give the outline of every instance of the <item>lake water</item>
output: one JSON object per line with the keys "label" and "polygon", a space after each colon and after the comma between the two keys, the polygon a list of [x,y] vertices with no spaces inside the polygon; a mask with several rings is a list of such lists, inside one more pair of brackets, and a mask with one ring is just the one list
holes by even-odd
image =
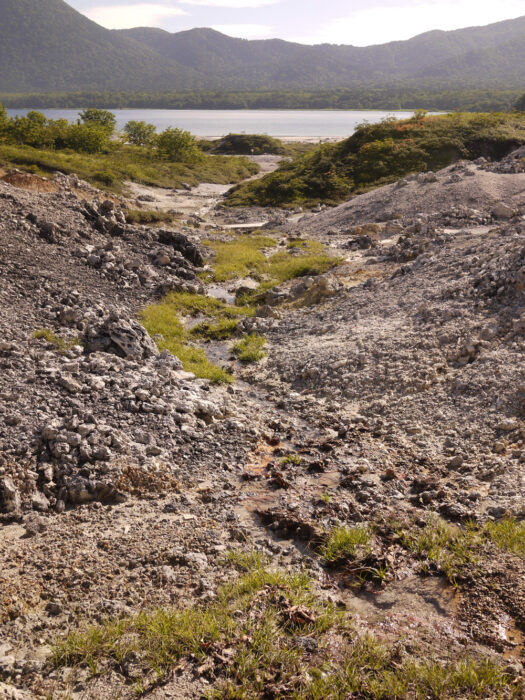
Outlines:
{"label": "lake water", "polygon": [[[414,112],[406,111],[359,111],[289,110],[167,110],[145,109],[127,109],[123,110],[111,110],[117,118],[117,127],[121,130],[128,121],[133,120],[145,121],[154,124],[160,132],[168,127],[177,127],[191,132],[201,138],[218,138],[229,133],[262,133],[284,139],[307,139],[311,140],[334,139],[342,139],[352,134],[356,126],[364,121],[377,122],[389,116],[394,116],[400,119],[411,117]],[[78,115],[78,109],[38,109],[49,118],[55,119],[62,118],[75,121]],[[29,109],[8,109],[8,115],[26,115]]]}

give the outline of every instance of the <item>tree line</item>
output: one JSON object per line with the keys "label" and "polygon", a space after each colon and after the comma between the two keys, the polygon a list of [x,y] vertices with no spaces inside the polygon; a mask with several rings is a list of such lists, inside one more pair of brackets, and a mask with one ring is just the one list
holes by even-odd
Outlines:
{"label": "tree line", "polygon": [[32,110],[25,116],[8,117],[5,106],[0,103],[0,141],[22,146],[29,146],[40,149],[59,150],[68,149],[78,152],[93,154],[114,150],[125,144],[150,149],[159,157],[172,161],[189,163],[198,161],[204,157],[196,139],[190,132],[170,127],[158,135],[154,125],[141,121],[131,120],[126,124],[122,133],[116,134],[116,119],[114,114],[109,111],[92,107],[82,110],[76,123],[71,123],[64,119],[49,119],[40,112]]}
{"label": "tree line", "polygon": [[469,111],[474,112],[505,111],[513,108],[521,94],[521,90],[457,89],[431,89],[393,86],[389,87],[361,87],[353,89],[337,89],[302,91],[289,91],[195,92],[191,93],[147,92],[98,92],[14,94],[0,95],[0,100],[9,108],[83,108],[87,106],[102,109],[123,109],[128,108],[149,109],[352,109],[411,110],[420,108],[432,111]]}

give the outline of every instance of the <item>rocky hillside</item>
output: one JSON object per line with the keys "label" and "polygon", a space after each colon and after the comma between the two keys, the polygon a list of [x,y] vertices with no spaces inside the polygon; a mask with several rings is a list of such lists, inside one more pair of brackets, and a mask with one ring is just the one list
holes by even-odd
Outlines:
{"label": "rocky hillside", "polygon": [[[307,217],[273,210],[271,222],[255,234],[223,229],[225,220],[249,227],[259,211],[235,213],[221,207],[166,228],[126,224],[125,211],[137,201],[107,197],[71,175],[52,181],[12,172],[0,181],[0,578],[0,698],[133,698],[197,698],[213,691],[217,697],[373,697],[430,695],[440,678],[443,698],[520,698],[524,690],[525,575],[525,383],[525,166],[521,150],[500,161],[461,162],[436,173],[413,176]],[[232,384],[213,384],[184,370],[180,359],[161,348],[168,335],[147,335],[142,309],[164,309],[171,298],[193,343],[236,377]],[[232,359],[228,331],[266,339],[266,356],[251,364]],[[323,252],[326,271],[315,275],[300,257]],[[190,333],[207,321],[208,344]],[[246,257],[228,259],[233,244]],[[210,334],[209,315],[221,315]],[[281,273],[292,263],[299,276]]]}

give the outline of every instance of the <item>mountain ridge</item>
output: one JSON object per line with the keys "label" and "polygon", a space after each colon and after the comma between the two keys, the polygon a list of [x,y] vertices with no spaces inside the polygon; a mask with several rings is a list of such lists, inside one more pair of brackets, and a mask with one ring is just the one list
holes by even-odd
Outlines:
{"label": "mountain ridge", "polygon": [[275,89],[296,90],[375,86],[392,84],[426,86],[460,85],[465,88],[522,88],[525,69],[525,16],[480,27],[470,27],[449,32],[433,30],[406,40],[364,47],[330,44],[306,45],[278,39],[251,40],[234,38],[204,27],[173,33],[157,28],[140,27],[122,30],[108,30],[96,24],[61,0],[0,0],[0,92],[108,90],[128,91],[269,90]]}

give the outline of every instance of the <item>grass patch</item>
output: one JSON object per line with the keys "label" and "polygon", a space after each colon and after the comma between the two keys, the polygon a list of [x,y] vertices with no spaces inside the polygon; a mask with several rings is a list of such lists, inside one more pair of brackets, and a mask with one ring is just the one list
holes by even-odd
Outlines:
{"label": "grass patch", "polygon": [[[157,343],[160,350],[167,350],[180,359],[186,371],[193,372],[197,377],[208,379],[215,383],[228,383],[234,380],[232,375],[209,361],[204,350],[190,344],[192,339],[203,338],[212,339],[221,335],[228,337],[236,326],[235,318],[253,314],[253,309],[249,307],[231,306],[220,300],[210,297],[181,292],[171,292],[160,302],[146,307],[140,314],[141,322],[152,337],[159,336]],[[180,316],[201,316],[211,317],[215,322],[205,321],[189,331],[185,327]]]}
{"label": "grass patch", "polygon": [[425,572],[429,570],[430,562],[445,574],[450,583],[455,585],[465,566],[477,563],[479,558],[477,553],[481,539],[476,527],[470,524],[464,527],[450,525],[438,517],[433,515],[422,530],[414,532],[400,531],[401,539],[404,545],[423,560],[422,568]]}
{"label": "grass patch", "polygon": [[222,319],[216,322],[205,321],[192,328],[190,332],[191,336],[207,340],[213,340],[217,341],[226,340],[230,338],[238,332],[238,321],[231,319]]}
{"label": "grass patch", "polygon": [[164,299],[162,303],[168,305],[176,312],[186,316],[198,316],[200,315],[209,316],[215,319],[226,318],[233,318],[253,315],[254,311],[250,306],[238,306],[230,305],[221,300],[212,297],[184,292],[170,292]]}
{"label": "grass patch", "polygon": [[117,192],[122,192],[124,181],[132,181],[147,185],[173,188],[182,186],[183,181],[193,186],[203,182],[221,184],[236,183],[258,172],[259,167],[244,157],[206,156],[196,163],[180,163],[164,160],[148,149],[132,146],[116,146],[106,153],[90,154],[64,150],[56,151],[0,143],[0,164],[7,167],[30,168],[32,172],[47,176],[59,171],[69,174],[73,173],[97,186]]}
{"label": "grass patch", "polygon": [[163,223],[170,223],[175,220],[175,216],[166,211],[154,210],[128,209],[126,212],[126,220],[128,224],[136,224],[147,225]]}
{"label": "grass patch", "polygon": [[246,335],[232,347],[232,351],[242,363],[254,363],[259,361],[266,356],[266,352],[264,349],[266,342],[266,338],[255,333]]}
{"label": "grass patch", "polygon": [[246,292],[240,299],[240,303],[251,306],[261,303],[264,299],[265,292],[277,285],[289,280],[305,276],[322,274],[340,263],[341,259],[322,254],[323,245],[316,241],[295,241],[290,243],[288,250],[275,253],[267,257],[264,251],[276,247],[277,241],[271,237],[243,234],[235,236],[230,242],[206,240],[205,244],[214,251],[213,273],[203,273],[203,278],[209,281],[222,282],[249,276],[259,281],[259,288]]}
{"label": "grass patch", "polygon": [[75,338],[66,340],[56,335],[51,329],[43,328],[34,331],[32,335],[33,339],[40,339],[45,341],[61,352],[66,352],[73,347],[81,345],[81,342],[79,338]]}
{"label": "grass patch", "polygon": [[93,675],[112,669],[118,670],[129,658],[142,670],[138,681],[143,691],[164,680],[183,658],[215,680],[206,697],[224,700],[252,700],[267,697],[301,700],[340,700],[347,697],[391,700],[410,697],[419,700],[430,698],[519,698],[522,690],[496,662],[479,660],[466,656],[454,663],[411,659],[401,662],[396,650],[383,645],[370,635],[360,636],[351,629],[347,617],[316,593],[311,579],[303,573],[290,573],[269,568],[267,559],[254,552],[231,552],[227,559],[241,574],[219,589],[215,602],[186,609],[157,609],[73,632],[53,649],[55,667],[85,666]]}
{"label": "grass patch", "polygon": [[354,557],[359,549],[362,551],[368,551],[370,543],[373,533],[370,527],[366,525],[358,525],[351,527],[338,527],[331,531],[325,544],[321,550],[321,555],[327,563],[332,563],[338,560]]}
{"label": "grass patch", "polygon": [[505,519],[495,522],[490,522],[486,523],[483,529],[484,536],[501,549],[512,553],[525,559],[525,521],[520,522],[514,519]]}
{"label": "grass patch", "polygon": [[212,279],[217,282],[222,282],[251,275],[259,275],[263,273],[267,262],[263,250],[276,246],[277,242],[274,238],[264,236],[246,235],[240,235],[229,241],[207,241],[203,243],[214,251],[213,272]]}

